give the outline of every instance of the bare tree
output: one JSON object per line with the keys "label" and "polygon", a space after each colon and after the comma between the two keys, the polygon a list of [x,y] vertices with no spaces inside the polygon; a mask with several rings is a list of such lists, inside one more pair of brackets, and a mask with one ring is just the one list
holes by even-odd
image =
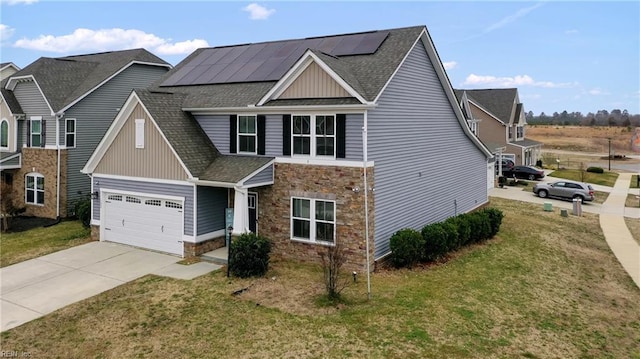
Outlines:
{"label": "bare tree", "polygon": [[341,273],[341,269],[346,261],[345,253],[342,246],[338,240],[334,246],[328,246],[325,252],[320,254],[322,264],[325,286],[328,298],[332,300],[339,299],[341,291],[349,285],[350,281],[348,275]]}
{"label": "bare tree", "polygon": [[24,208],[15,208],[12,187],[8,183],[2,182],[0,186],[0,216],[2,219],[2,231],[6,232],[9,228],[9,222],[10,218],[24,212]]}

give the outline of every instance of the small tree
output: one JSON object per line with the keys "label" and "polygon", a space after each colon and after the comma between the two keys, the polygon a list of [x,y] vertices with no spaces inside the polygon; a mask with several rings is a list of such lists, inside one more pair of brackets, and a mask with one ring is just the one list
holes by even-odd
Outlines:
{"label": "small tree", "polygon": [[578,169],[579,173],[580,182],[586,182],[586,180],[588,177],[588,173],[584,163],[580,161]]}
{"label": "small tree", "polygon": [[11,218],[25,211],[25,208],[21,208],[15,207],[12,188],[9,184],[3,182],[0,186],[0,215],[2,218],[2,231],[6,232],[9,228],[10,217]]}
{"label": "small tree", "polygon": [[322,264],[324,281],[327,295],[330,300],[335,300],[340,298],[340,294],[344,288],[346,288],[350,282],[348,276],[342,274],[341,268],[346,261],[346,256],[342,245],[339,241],[333,246],[328,246],[325,251],[320,254]]}

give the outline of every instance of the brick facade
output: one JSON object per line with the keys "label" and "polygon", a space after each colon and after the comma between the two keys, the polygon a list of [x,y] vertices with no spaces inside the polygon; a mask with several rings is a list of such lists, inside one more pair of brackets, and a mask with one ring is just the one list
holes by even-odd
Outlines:
{"label": "brick facade", "polygon": [[[57,167],[58,159],[57,150],[53,149],[33,148],[22,148],[22,166],[15,174],[13,181],[14,200],[17,207],[25,207],[26,211],[23,215],[47,218],[56,218],[57,210]],[[38,173],[44,176],[44,205],[26,204],[25,187],[26,175],[30,173]],[[67,200],[66,185],[67,181],[66,177],[67,169],[67,150],[62,149],[60,153],[60,217],[67,217]]]}
{"label": "brick facade", "polygon": [[[275,164],[274,185],[250,190],[258,192],[258,233],[273,241],[272,256],[275,260],[280,258],[314,262],[320,262],[320,254],[328,250],[325,245],[295,241],[291,240],[290,205],[292,196],[309,198],[335,200],[336,204],[336,241],[342,245],[348,259],[343,268],[360,272],[366,271],[365,213],[364,208],[363,169],[358,167],[317,166],[293,164]],[[374,215],[373,192],[368,195],[369,214],[370,262],[372,270],[374,264],[373,259]],[[374,188],[373,168],[368,168],[368,187]]]}

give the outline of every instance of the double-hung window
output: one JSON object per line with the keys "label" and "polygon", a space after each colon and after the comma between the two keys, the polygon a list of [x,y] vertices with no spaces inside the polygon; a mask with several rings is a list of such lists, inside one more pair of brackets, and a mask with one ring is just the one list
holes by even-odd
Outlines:
{"label": "double-hung window", "polygon": [[517,126],[517,138],[515,139],[523,139],[524,137],[524,127],[522,126]]}
{"label": "double-hung window", "polygon": [[313,116],[307,115],[294,115],[292,118],[292,155],[318,156],[335,157],[336,153],[335,149],[336,145],[336,126],[335,115],[317,115]]}
{"label": "double-hung window", "polygon": [[44,205],[44,178],[41,174],[37,173],[31,173],[26,175],[25,182],[25,202],[29,204]]}
{"label": "double-hung window", "polygon": [[32,117],[30,121],[30,147],[41,147],[43,139],[42,132],[43,128],[42,127],[43,123],[41,117]]}
{"label": "double-hung window", "polygon": [[238,153],[243,153],[256,154],[257,148],[257,129],[256,116],[238,116]]}
{"label": "double-hung window", "polygon": [[292,196],[291,229],[291,233],[292,239],[304,241],[331,244],[335,243],[335,202],[326,200],[298,198]]}
{"label": "double-hung window", "polygon": [[6,119],[2,119],[1,121],[0,119],[0,147],[4,148],[8,148],[9,130],[8,122]]}
{"label": "double-hung window", "polygon": [[76,120],[74,119],[66,119],[65,124],[65,146],[68,148],[74,148],[76,144]]}

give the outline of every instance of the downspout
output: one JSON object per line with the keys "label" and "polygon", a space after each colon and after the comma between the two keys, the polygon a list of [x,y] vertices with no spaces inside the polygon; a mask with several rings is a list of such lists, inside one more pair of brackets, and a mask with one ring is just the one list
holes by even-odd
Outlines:
{"label": "downspout", "polygon": [[366,251],[366,255],[367,287],[367,297],[369,301],[371,298],[371,284],[370,273],[369,228],[369,220],[368,197],[368,191],[369,193],[367,178],[367,168],[368,156],[367,152],[368,148],[367,142],[368,138],[367,131],[367,124],[368,112],[369,111],[365,110],[364,115],[363,138],[363,174],[364,188],[365,220],[365,233]]}
{"label": "downspout", "polygon": [[60,189],[61,161],[60,138],[60,119],[64,117],[64,112],[60,112],[55,114],[56,124],[56,140],[57,162],[57,168],[56,191],[56,215],[57,219],[60,219]]}

